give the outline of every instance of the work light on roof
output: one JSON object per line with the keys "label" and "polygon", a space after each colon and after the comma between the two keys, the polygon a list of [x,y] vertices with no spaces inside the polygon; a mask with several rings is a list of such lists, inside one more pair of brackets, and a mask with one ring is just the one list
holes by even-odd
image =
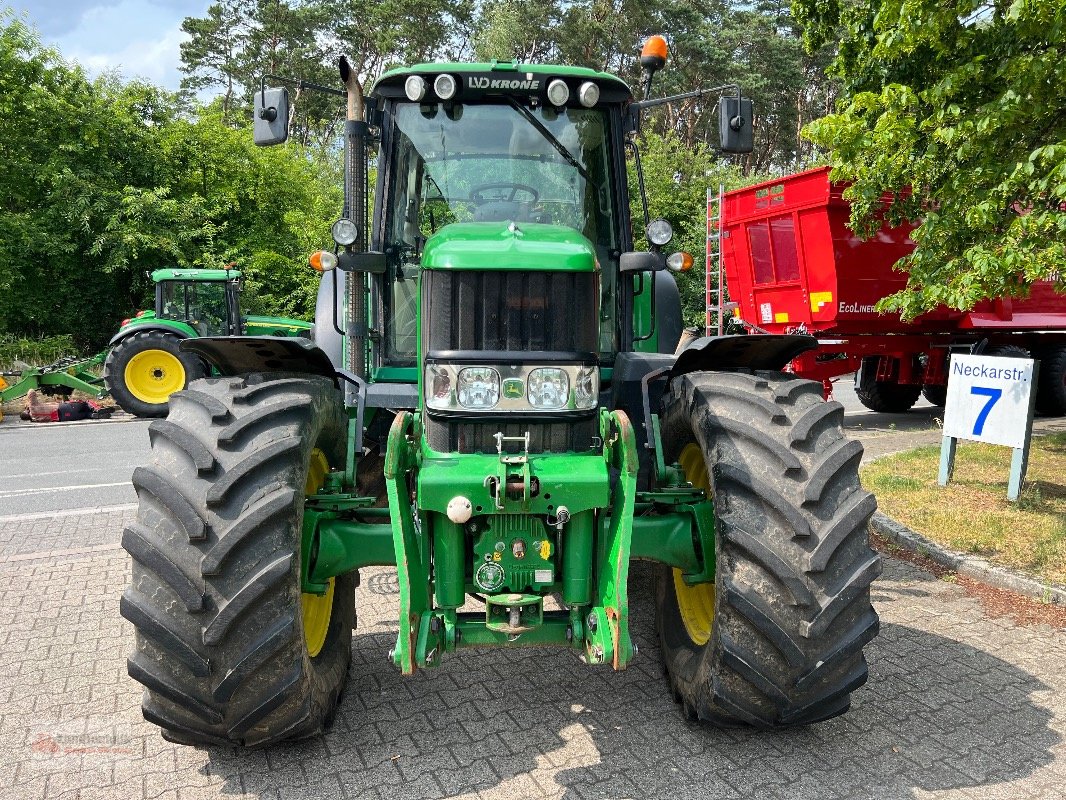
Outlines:
{"label": "work light on roof", "polygon": [[570,95],[570,91],[568,86],[563,80],[557,79],[553,79],[548,86],[547,92],[548,100],[555,106],[564,106],[567,102]]}
{"label": "work light on roof", "polygon": [[404,85],[406,95],[411,102],[419,102],[425,97],[427,89],[426,81],[421,76],[415,75],[411,75],[406,80]]}
{"label": "work light on roof", "polygon": [[456,94],[457,88],[457,82],[454,76],[447,74],[442,74],[437,76],[434,82],[434,91],[438,98],[442,100],[449,100]]}
{"label": "work light on roof", "polygon": [[600,96],[600,90],[597,84],[590,81],[586,81],[579,86],[578,97],[582,106],[590,108],[596,105]]}

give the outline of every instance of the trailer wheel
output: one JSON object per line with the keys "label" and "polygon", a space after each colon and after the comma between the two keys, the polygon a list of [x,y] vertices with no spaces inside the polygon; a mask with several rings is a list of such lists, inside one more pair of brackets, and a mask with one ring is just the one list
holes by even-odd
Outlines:
{"label": "trailer wheel", "polygon": [[[921,385],[900,384],[896,382],[880,381],[870,381],[864,385],[857,385],[855,390],[858,398],[863,405],[872,411],[884,413],[900,413],[908,411],[917,402],[922,390]],[[864,364],[868,362],[870,358],[865,358]]]}
{"label": "trailer wheel", "polygon": [[925,384],[922,388],[922,394],[929,403],[935,406],[943,407],[946,402],[947,388],[946,384]]}
{"label": "trailer wheel", "polygon": [[1040,413],[1052,416],[1066,416],[1066,346],[1060,346],[1046,350],[1042,355],[1041,359],[1036,398],[1036,408]]}
{"label": "trailer wheel", "polygon": [[329,379],[273,374],[196,381],[188,390],[173,394],[171,416],[151,424],[152,464],[134,471],[133,480],[139,499],[138,519],[123,532],[122,544],[133,558],[132,582],[121,598],[120,613],[136,627],[135,648],[128,660],[129,675],[144,685],[143,717],[162,728],[164,738],[181,743],[255,746],[314,734],[330,726],[349,667],[356,574],[336,577],[324,595],[302,594],[300,576],[304,495],[318,490],[332,464],[343,464],[345,423],[341,397]]}
{"label": "trailer wheel", "polygon": [[193,354],[179,351],[180,338],[157,330],[152,330],[133,334],[116,344],[108,354],[104,365],[103,378],[109,393],[123,410],[140,417],[165,417],[168,411],[168,399],[172,393],[184,388],[191,381],[205,376],[206,370],[202,361]]}
{"label": "trailer wheel", "polygon": [[881,570],[881,557],[869,547],[867,523],[877,505],[873,495],[861,489],[857,470],[863,447],[842,434],[843,406],[822,400],[821,384],[774,372],[747,373],[691,373],[672,380],[663,402],[662,429],[666,460],[679,462],[689,481],[707,491],[716,508],[716,582],[687,586],[679,570],[662,566],[657,587],[657,620],[663,656],[672,691],[688,717],[723,725],[748,724],[764,729],[807,725],[847,711],[851,693],[867,680],[867,667],[861,650],[878,633],[879,621],[870,601],[870,586]]}

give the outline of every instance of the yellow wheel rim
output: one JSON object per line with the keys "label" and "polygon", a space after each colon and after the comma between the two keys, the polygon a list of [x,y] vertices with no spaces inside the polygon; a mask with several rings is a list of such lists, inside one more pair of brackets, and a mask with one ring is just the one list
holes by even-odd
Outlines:
{"label": "yellow wheel rim", "polygon": [[186,372],[180,360],[172,354],[163,350],[147,350],[136,354],[129,360],[124,371],[124,380],[126,387],[135,398],[149,404],[165,404],[173,392],[183,389],[186,382]]}
{"label": "yellow wheel rim", "polygon": [[[328,582],[328,588],[322,596],[314,593],[301,593],[301,605],[305,643],[310,656],[315,657],[321,652],[327,637],[332,610],[335,586],[335,579],[331,577]],[[311,496],[321,488],[329,471],[329,463],[324,453],[316,447],[312,452],[310,465],[305,486],[305,496]]]}
{"label": "yellow wheel rim", "polygon": [[[681,618],[689,638],[697,645],[704,645],[709,641],[713,625],[715,605],[715,586],[712,582],[690,586],[685,583],[680,569],[674,568],[673,573],[674,587]],[[705,490],[709,498],[711,494],[708,471],[701,449],[695,444],[688,444],[683,449],[679,457],[679,463],[686,478],[694,487]]]}

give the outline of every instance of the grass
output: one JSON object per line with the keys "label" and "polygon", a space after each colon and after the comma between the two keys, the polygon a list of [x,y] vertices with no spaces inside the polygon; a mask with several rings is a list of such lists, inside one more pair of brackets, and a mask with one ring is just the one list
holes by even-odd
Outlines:
{"label": "grass", "polygon": [[70,335],[34,338],[26,338],[0,333],[0,372],[20,372],[15,363],[21,362],[37,367],[48,365],[65,356],[77,355],[81,352]]}
{"label": "grass", "polygon": [[881,511],[950,549],[984,556],[993,562],[1021,570],[1053,582],[1066,584],[1066,434],[1061,433],[1033,439],[1027,473],[1020,500],[1015,504],[1005,499],[1012,451],[1008,448],[976,443],[959,443],[952,482],[946,487],[938,487],[939,446],[924,447],[878,460],[861,469],[864,485],[876,494]]}

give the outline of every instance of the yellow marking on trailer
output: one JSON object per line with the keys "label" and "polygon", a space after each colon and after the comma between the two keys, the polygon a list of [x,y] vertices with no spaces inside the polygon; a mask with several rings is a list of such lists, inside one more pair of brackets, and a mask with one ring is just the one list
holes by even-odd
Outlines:
{"label": "yellow marking on trailer", "polygon": [[822,310],[822,305],[831,304],[833,300],[833,296],[832,292],[814,292],[810,294],[810,301],[812,313],[817,313]]}
{"label": "yellow marking on trailer", "polygon": [[786,312],[777,312],[774,316],[775,323],[785,323],[789,322],[789,314]]}

